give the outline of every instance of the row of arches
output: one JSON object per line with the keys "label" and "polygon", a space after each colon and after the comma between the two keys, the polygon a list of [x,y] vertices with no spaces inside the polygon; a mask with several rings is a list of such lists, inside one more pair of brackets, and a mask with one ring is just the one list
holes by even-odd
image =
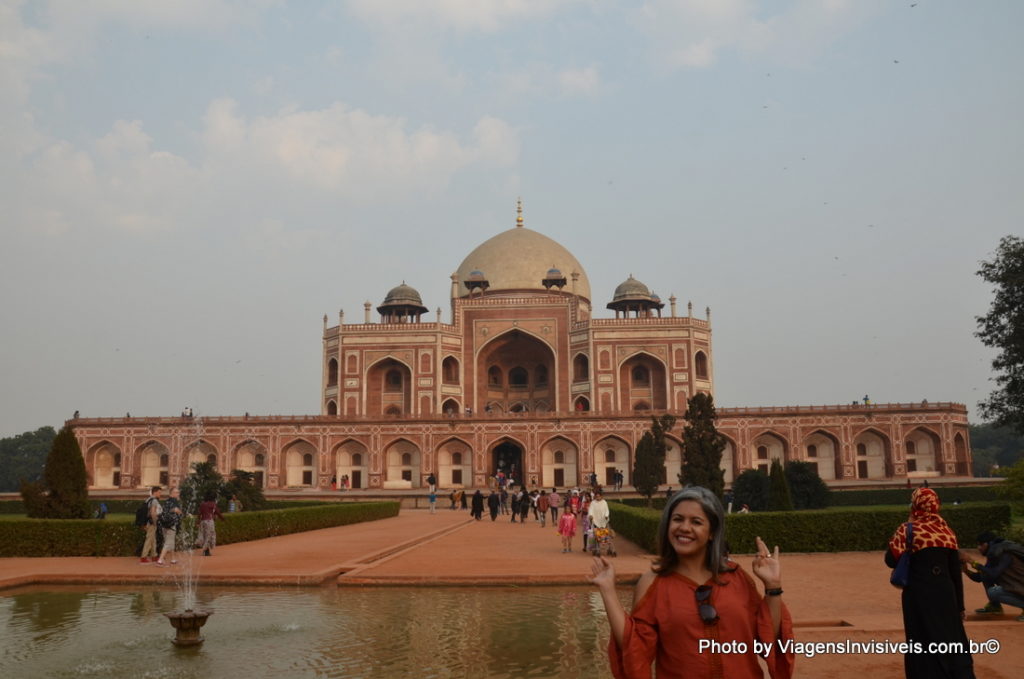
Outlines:
{"label": "row of arches", "polygon": [[[371,474],[378,476],[385,487],[410,488],[422,487],[428,474],[435,473],[441,486],[469,486],[501,469],[533,485],[560,486],[588,483],[593,472],[601,484],[613,484],[615,469],[621,471],[628,486],[633,462],[633,445],[615,434],[603,437],[586,451],[567,436],[554,436],[532,451],[516,436],[504,435],[480,450],[456,435],[427,452],[406,437],[389,442],[378,452],[369,450],[363,442],[351,438],[323,452],[305,438],[298,438],[271,452],[256,440],[246,440],[223,452],[204,440],[194,441],[175,457],[163,442],[151,439],[130,452],[130,465],[124,467],[124,452],[110,440],[89,447],[86,458],[92,488],[122,488],[122,471],[129,470],[136,486],[165,485],[188,474],[194,462],[209,462],[225,473],[238,468],[252,473],[264,488],[272,475],[278,487],[327,487],[331,480],[348,476],[351,488],[367,488]],[[943,451],[942,439],[932,430],[921,425],[904,435],[898,452],[886,433],[869,427],[856,434],[848,447],[850,457],[844,460],[842,439],[827,429],[814,430],[795,443],[776,431],[766,430],[753,437],[742,447],[727,435],[721,465],[727,484],[743,469],[761,469],[767,472],[772,461],[802,460],[815,465],[823,481],[847,478],[882,479],[895,477],[899,463],[901,476],[925,478],[945,474],[947,458],[954,462],[954,474],[969,474],[966,438],[963,432],[955,432],[951,451]],[[665,465],[665,482],[674,483],[682,468],[682,441],[669,437]]]}

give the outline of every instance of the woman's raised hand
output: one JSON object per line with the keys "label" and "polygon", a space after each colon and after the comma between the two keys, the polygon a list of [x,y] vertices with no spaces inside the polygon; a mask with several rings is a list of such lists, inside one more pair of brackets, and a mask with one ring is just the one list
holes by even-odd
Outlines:
{"label": "woman's raised hand", "polygon": [[757,553],[754,558],[752,568],[755,575],[764,583],[765,587],[770,589],[781,587],[781,568],[779,556],[779,548],[776,544],[773,554],[768,549],[764,542],[760,537],[756,537]]}
{"label": "woman's raised hand", "polygon": [[591,570],[591,574],[589,581],[600,588],[608,587],[615,588],[615,575],[614,568],[611,563],[602,556],[596,556],[592,559]]}

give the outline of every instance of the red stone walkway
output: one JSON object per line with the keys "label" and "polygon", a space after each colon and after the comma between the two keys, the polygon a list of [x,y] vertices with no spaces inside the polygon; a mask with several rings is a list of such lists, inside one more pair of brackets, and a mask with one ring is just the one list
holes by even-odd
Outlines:
{"label": "red stone walkway", "polygon": [[[503,517],[493,524],[488,518],[475,522],[465,512],[442,509],[432,516],[425,510],[404,510],[397,518],[219,547],[212,557],[193,556],[205,584],[270,584],[362,586],[541,585],[585,585],[590,560],[579,552],[580,538],[575,540],[573,553],[563,554],[558,536],[550,525],[543,529],[537,523],[513,524]],[[899,592],[890,586],[880,552],[832,554],[783,554],[785,599],[793,615],[799,641],[903,641]],[[0,589],[32,584],[161,583],[173,580],[173,569],[139,564],[136,558],[0,558]],[[975,641],[997,640],[1001,647],[997,654],[975,655],[976,676],[1006,679],[1019,676],[1024,663],[1024,626],[1009,615],[994,619],[971,616],[967,623],[968,636]],[[902,676],[902,655],[823,654],[797,660],[798,676],[827,679],[871,673],[873,679]],[[649,565],[650,556],[620,538],[615,566],[622,581],[634,581]],[[970,609],[985,603],[980,586],[965,581]],[[740,555],[736,561],[749,570],[750,558]]]}

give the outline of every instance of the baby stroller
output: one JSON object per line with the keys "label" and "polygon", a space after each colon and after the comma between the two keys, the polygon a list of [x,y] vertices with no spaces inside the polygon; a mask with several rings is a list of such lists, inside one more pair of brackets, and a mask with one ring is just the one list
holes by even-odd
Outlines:
{"label": "baby stroller", "polygon": [[592,553],[597,557],[603,553],[609,556],[617,556],[613,542],[614,534],[613,530],[609,527],[604,528],[594,527],[592,537],[590,537],[590,545]]}

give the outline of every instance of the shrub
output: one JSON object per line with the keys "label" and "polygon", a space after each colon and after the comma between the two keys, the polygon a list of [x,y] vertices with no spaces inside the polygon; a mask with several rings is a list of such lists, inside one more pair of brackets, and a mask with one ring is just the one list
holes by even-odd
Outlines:
{"label": "shrub", "polygon": [[810,462],[798,461],[790,461],[785,464],[785,475],[789,485],[794,508],[799,510],[806,509],[818,509],[828,507],[830,490],[818,474],[814,465]]}
{"label": "shrub", "polygon": [[[777,544],[783,552],[827,552],[884,550],[898,525],[907,520],[907,512],[901,508],[872,510],[809,510],[801,512],[767,512],[727,515],[726,520],[726,537],[733,553],[751,553],[756,550],[755,537],[761,536],[771,549]],[[943,510],[943,515],[964,547],[974,546],[975,536],[985,530],[1004,532],[1010,523],[1010,506],[1005,503],[979,503],[952,507]],[[651,552],[655,549],[656,535],[660,512],[627,506],[613,501],[611,518],[613,528],[625,537]]]}
{"label": "shrub", "polygon": [[767,474],[758,469],[750,469],[742,472],[733,483],[734,503],[734,508],[740,508],[745,504],[753,511],[761,511],[767,507],[770,481]]}
{"label": "shrub", "polygon": [[[25,519],[0,522],[0,557],[81,556],[130,556],[136,553],[142,532],[129,520],[77,520]],[[398,515],[400,504],[396,502],[369,502],[365,503],[320,503],[316,506],[281,510],[238,513],[227,515],[224,521],[217,521],[217,544],[227,544],[381,519]]]}

